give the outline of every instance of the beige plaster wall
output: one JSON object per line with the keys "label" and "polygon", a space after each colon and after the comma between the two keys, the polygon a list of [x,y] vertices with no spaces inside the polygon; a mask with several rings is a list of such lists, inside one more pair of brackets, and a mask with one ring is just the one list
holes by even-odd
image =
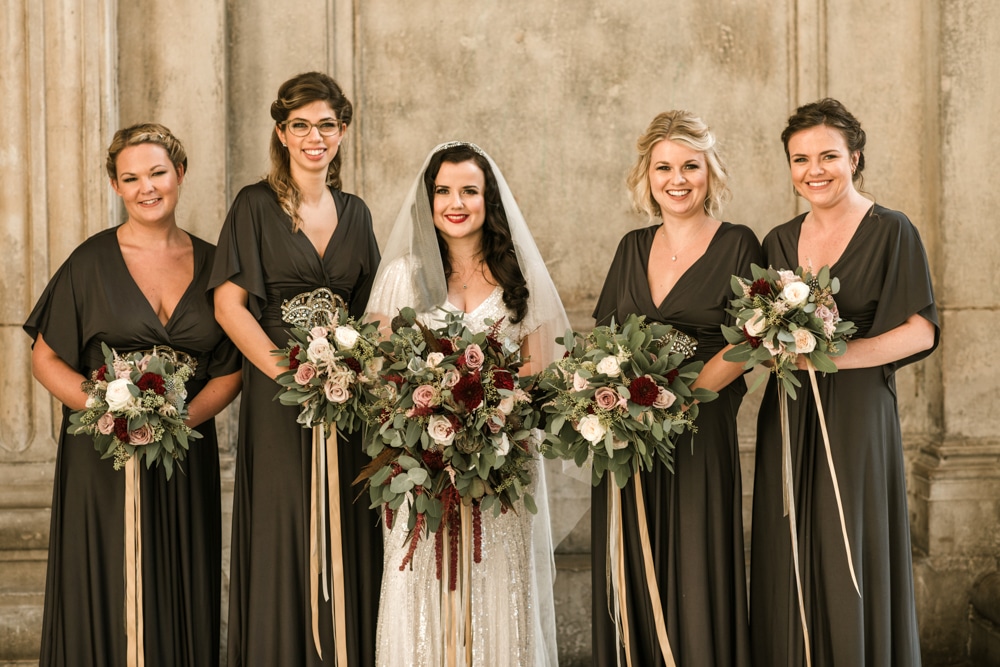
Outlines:
{"label": "beige plaster wall", "polygon": [[[656,112],[672,108],[694,109],[716,130],[732,174],[733,199],[723,217],[763,233],[799,212],[778,135],[794,106],[828,94],[842,99],[868,130],[866,188],[881,203],[907,212],[924,237],[935,277],[944,339],[933,358],[899,374],[899,396],[908,460],[914,471],[910,488],[921,626],[929,657],[959,656],[966,649],[968,590],[979,575],[996,567],[1000,544],[1000,454],[997,365],[981,346],[999,326],[1000,290],[993,278],[1000,263],[993,217],[999,203],[990,168],[1000,146],[994,124],[1000,98],[996,64],[1000,59],[1000,8],[987,0],[919,0],[913,3],[789,0],[767,4],[713,0],[688,5],[659,0],[501,3],[305,0],[291,8],[257,0],[182,0],[167,4],[110,0],[11,0],[0,7],[0,87],[0,233],[7,256],[0,280],[0,343],[10,356],[0,375],[0,483],[45,480],[53,461],[54,403],[30,377],[28,341],[18,328],[52,272],[84,237],[120,219],[103,170],[103,153],[116,126],[145,120],[162,121],[184,140],[191,160],[178,215],[183,227],[214,241],[234,192],[266,172],[270,104],[281,81],[298,72],[317,68],[334,74],[355,102],[356,118],[346,140],[346,186],[367,200],[383,242],[418,167],[431,146],[451,138],[477,142],[494,157],[512,186],[576,326],[590,326],[589,315],[620,236],[647,221],[629,212],[623,185],[636,138]],[[752,476],[752,425],[760,393],[748,397],[741,423],[747,510]],[[235,434],[233,410],[223,421],[224,468],[231,477]],[[29,417],[22,416],[17,397],[31,386]],[[586,530],[571,540],[573,549],[586,549]]]}

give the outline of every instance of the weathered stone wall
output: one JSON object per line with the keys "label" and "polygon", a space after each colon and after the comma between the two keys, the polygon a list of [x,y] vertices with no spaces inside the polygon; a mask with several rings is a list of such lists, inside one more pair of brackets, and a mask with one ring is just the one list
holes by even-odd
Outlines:
{"label": "weathered stone wall", "polygon": [[[28,341],[18,328],[50,275],[81,239],[121,218],[118,202],[107,186],[102,157],[115,127],[148,119],[164,123],[183,139],[191,159],[178,213],[181,226],[214,241],[234,193],[267,170],[268,108],[281,81],[298,72],[319,68],[337,77],[355,104],[356,117],[345,142],[345,187],[363,196],[372,210],[379,239],[385,239],[401,201],[427,151],[442,140],[461,139],[478,143],[496,159],[518,199],[576,326],[584,328],[620,235],[647,222],[629,212],[623,184],[638,135],[656,113],[673,107],[695,110],[716,130],[732,174],[733,200],[723,216],[763,233],[798,212],[778,134],[795,105],[827,95],[840,98],[863,121],[869,137],[865,187],[879,202],[907,213],[920,230],[930,257],[942,319],[942,347],[931,359],[901,372],[898,386],[908,462],[921,633],[928,664],[943,664],[968,651],[970,591],[981,576],[997,569],[1000,550],[1000,455],[997,364],[983,343],[1000,323],[1000,289],[992,278],[1000,263],[991,215],[1000,208],[989,165],[1000,146],[994,126],[1000,95],[995,63],[1000,62],[1000,9],[986,0],[919,0],[913,3],[795,0],[766,4],[710,0],[690,6],[656,0],[498,3],[307,0],[288,7],[256,0],[182,0],[164,5],[91,0],[9,0],[1,10],[0,127],[0,226],[7,257],[1,278],[0,341],[10,358],[0,373],[0,489],[31,489],[30,493],[0,492],[0,550],[22,549],[44,558],[44,505],[54,457],[55,405],[30,377]],[[587,583],[588,530],[583,525],[563,544],[565,581]],[[562,597],[564,626],[579,628],[566,641],[567,656],[584,654],[589,634],[579,616],[564,611],[586,603],[580,588]],[[750,506],[753,455],[752,428],[759,393],[748,397],[741,420],[746,506]],[[233,409],[223,421],[224,469],[231,480],[235,431]],[[25,520],[25,497],[43,499]]]}

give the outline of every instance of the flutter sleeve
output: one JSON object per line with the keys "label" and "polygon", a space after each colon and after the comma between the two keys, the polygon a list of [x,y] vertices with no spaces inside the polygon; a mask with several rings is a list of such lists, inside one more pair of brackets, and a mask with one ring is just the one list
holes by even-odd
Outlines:
{"label": "flutter sleeve", "polygon": [[260,318],[266,303],[266,288],[261,249],[261,211],[256,199],[254,189],[260,185],[246,187],[237,195],[226,217],[218,240],[213,267],[208,287],[212,289],[228,280],[248,292],[248,308],[255,318]]}
{"label": "flutter sleeve", "polygon": [[23,326],[24,331],[35,341],[41,333],[46,344],[64,361],[71,367],[77,370],[81,370],[82,329],[77,290],[78,283],[74,275],[72,256],[58,270],[45,288]]}
{"label": "flutter sleeve", "polygon": [[940,328],[926,253],[917,230],[903,213],[882,208],[877,214],[886,231],[886,273],[872,326],[868,335],[873,337],[889,331],[902,324],[912,315],[918,314],[933,324],[936,330],[933,347],[901,360],[891,365],[893,370],[925,358],[938,346],[940,335]]}

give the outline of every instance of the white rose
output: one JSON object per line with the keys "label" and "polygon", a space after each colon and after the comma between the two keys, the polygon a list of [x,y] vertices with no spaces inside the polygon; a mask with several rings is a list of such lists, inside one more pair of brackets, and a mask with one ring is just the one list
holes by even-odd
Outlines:
{"label": "white rose", "polygon": [[606,427],[602,424],[596,415],[585,415],[577,424],[576,429],[586,440],[593,444],[595,444],[603,440],[607,431]]}
{"label": "white rose", "polygon": [[510,452],[511,448],[511,443],[506,432],[502,432],[501,435],[501,441],[495,450],[498,455],[502,456],[506,456]]}
{"label": "white rose", "polygon": [[754,309],[754,315],[745,323],[744,328],[747,334],[754,337],[758,337],[767,329],[765,316],[761,309]]}
{"label": "white rose", "polygon": [[789,306],[796,307],[805,303],[808,299],[810,292],[810,288],[806,283],[800,282],[794,282],[785,286],[782,291],[782,296]]}
{"label": "white rose", "polygon": [[449,420],[441,415],[435,415],[430,418],[427,428],[427,432],[435,443],[443,447],[449,446],[454,439],[455,433]]}
{"label": "white rose", "polygon": [[97,399],[92,396],[88,396],[85,403],[85,407],[89,409],[93,407],[98,403]]}
{"label": "white rose", "polygon": [[628,447],[628,441],[619,440],[615,437],[612,442],[612,448],[615,450],[619,450],[624,449]]}
{"label": "white rose", "polygon": [[307,351],[307,356],[309,360],[315,364],[324,360],[331,350],[331,346],[329,342],[326,338],[314,338],[309,344]]}
{"label": "white rose", "polygon": [[426,363],[429,368],[435,368],[442,362],[445,357],[444,353],[436,352],[432,352],[427,355]]}
{"label": "white rose", "polygon": [[105,399],[111,411],[117,411],[126,408],[133,400],[133,396],[129,389],[131,381],[125,378],[119,378],[109,383],[107,389]]}
{"label": "white rose", "polygon": [[345,326],[338,326],[334,331],[334,338],[341,349],[352,349],[356,344],[360,334],[353,328]]}
{"label": "white rose", "polygon": [[513,396],[506,396],[499,401],[498,406],[498,410],[505,415],[510,415],[514,408],[515,400]]}
{"label": "white rose", "polygon": [[597,364],[596,369],[598,373],[610,376],[617,375],[620,371],[620,364],[618,359],[614,356],[609,355],[600,360]]}
{"label": "white rose", "polygon": [[806,329],[801,328],[794,331],[792,334],[794,338],[795,349],[796,353],[807,354],[813,351],[816,345],[816,340],[813,334]]}
{"label": "white rose", "polygon": [[578,392],[583,391],[588,387],[588,380],[580,375],[579,372],[575,372],[572,379],[573,381],[573,390]]}
{"label": "white rose", "polygon": [[383,365],[383,357],[377,356],[369,360],[366,365],[366,370],[371,374],[377,374],[382,371]]}
{"label": "white rose", "polygon": [[324,392],[327,400],[333,403],[338,404],[346,402],[350,397],[350,391],[341,385],[332,381],[328,381],[324,386]]}

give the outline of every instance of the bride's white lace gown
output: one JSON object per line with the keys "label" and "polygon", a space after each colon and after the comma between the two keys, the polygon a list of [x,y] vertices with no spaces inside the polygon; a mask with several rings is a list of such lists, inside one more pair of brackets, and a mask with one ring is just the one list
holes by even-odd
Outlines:
{"label": "bride's white lace gown", "polygon": [[[472,665],[495,667],[522,667],[548,664],[544,648],[538,641],[535,563],[532,545],[533,516],[519,502],[516,509],[494,517],[491,511],[482,514],[482,561],[471,565]],[[402,508],[394,516],[391,530],[384,528],[384,565],[377,636],[377,662],[380,667],[440,667],[446,664],[445,647],[447,632],[441,617],[448,583],[437,580],[434,535],[424,536],[419,543],[410,566],[400,572],[400,566],[409,547],[406,510]],[[464,318],[466,326],[477,332],[487,329],[486,320],[498,321],[509,316],[502,300],[502,291],[498,286],[486,300]],[[514,325],[501,328],[501,336],[520,341],[522,327]],[[431,327],[442,323],[422,318]],[[464,650],[458,658],[464,662]],[[456,310],[446,303],[445,309]]]}

